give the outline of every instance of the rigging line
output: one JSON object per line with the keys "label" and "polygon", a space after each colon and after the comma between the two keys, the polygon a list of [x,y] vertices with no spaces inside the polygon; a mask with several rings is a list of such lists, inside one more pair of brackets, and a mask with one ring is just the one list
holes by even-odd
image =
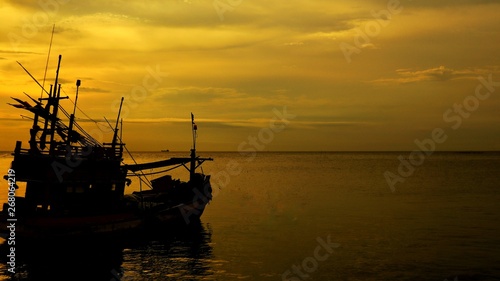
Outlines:
{"label": "rigging line", "polygon": [[[94,122],[99,130],[102,132],[104,132],[99,126],[100,123],[102,123],[102,121],[97,121],[92,118],[88,115],[77,105],[76,104],[76,108],[90,121]],[[69,96],[65,91],[63,87],[62,89],[63,93],[67,95],[70,102],[74,105],[75,103]],[[101,144],[97,145],[100,146],[100,145]],[[76,118],[75,121],[76,123]],[[107,133],[106,131],[105,133]]]}
{"label": "rigging line", "polygon": [[99,141],[98,141],[91,135],[87,132],[76,122],[73,123],[88,140],[90,142],[96,146],[100,147],[102,146]]}
{"label": "rigging line", "polygon": [[[98,144],[98,142],[89,134],[76,122],[72,123],[88,138],[91,143]],[[69,114],[60,104],[59,106],[60,110],[69,118]],[[98,146],[100,146],[99,144]]]}
{"label": "rigging line", "polygon": [[[81,109],[80,108],[77,104],[76,107],[85,117],[86,117],[91,121],[95,123],[97,123],[99,122],[95,120],[89,116]],[[74,105],[75,105],[75,103],[64,90],[65,89],[62,89],[64,93],[68,96],[69,101]]]}
{"label": "rigging line", "polygon": [[[152,185],[151,181],[147,178],[143,171],[141,169],[141,173],[143,177],[144,175],[144,178],[147,182],[144,183],[148,185],[148,188],[149,186],[152,190]],[[132,159],[133,160],[135,164],[139,164],[137,162],[126,146],[124,146],[124,147],[126,151]],[[119,137],[120,143],[122,143],[121,137],[120,139]],[[140,178],[141,178],[140,174],[139,177]],[[134,173],[135,175],[135,172]]]}
{"label": "rigging line", "polygon": [[[106,132],[98,126],[103,122],[101,121],[97,121],[92,118],[88,115],[77,105],[76,104],[76,107],[89,121],[93,122],[96,126],[101,132],[107,133],[109,132]],[[62,89],[64,93],[68,96],[69,101],[74,105],[75,103],[64,90],[65,89]],[[87,135],[94,139],[98,146],[101,146],[94,138],[89,135]],[[75,117],[74,124],[78,123],[77,122]],[[79,130],[84,130],[78,125],[77,126],[81,129]]]}
{"label": "rigging line", "polygon": [[[100,147],[101,145],[99,142],[88,133],[76,122],[73,123],[88,140],[92,144]],[[59,108],[69,119],[69,113],[60,105],[59,104]]]}
{"label": "rigging line", "polygon": [[[148,187],[152,189],[152,187],[149,183],[144,180],[142,176],[137,174],[134,172],[133,171],[134,176],[138,177],[140,181],[146,183],[144,184],[148,185]],[[129,176],[128,174],[127,176]],[[147,178],[146,179],[147,181]],[[142,194],[141,195],[142,197]]]}
{"label": "rigging line", "polygon": [[[98,121],[96,121],[89,116],[82,110],[80,109],[78,105],[76,105],[76,108],[86,117],[91,121],[95,123],[98,123]],[[75,105],[75,103],[69,96],[65,91],[66,90],[62,89],[63,93],[67,95],[68,96],[68,100],[74,105]]]}
{"label": "rigging line", "polygon": [[[78,128],[83,135],[87,138],[88,144],[91,144],[100,147],[102,146],[99,142],[88,133],[76,122],[72,123]],[[58,108],[61,110],[68,119],[70,119],[70,117],[69,113],[65,110],[63,106],[59,104]],[[62,92],[67,95],[67,94],[62,87],[60,88],[64,91]],[[37,83],[40,85],[38,82]]]}
{"label": "rigging line", "polygon": [[[146,176],[149,175],[153,175],[167,172],[180,167],[184,165],[180,164],[176,166],[165,170],[154,172],[146,173],[142,173]],[[132,173],[135,175],[135,172]]]}
{"label": "rigging line", "polygon": [[34,81],[41,87],[42,91],[43,91],[49,95],[50,95],[45,89],[33,76],[19,61],[16,61]]}
{"label": "rigging line", "polygon": [[[67,130],[69,128],[60,120],[58,120],[57,123],[57,125],[59,128]],[[82,139],[84,140],[79,140],[79,143],[82,144],[83,144],[87,145],[92,144],[91,142],[86,139]]]}
{"label": "rigging line", "polygon": [[[53,39],[54,32],[55,28],[55,24],[53,24],[53,27],[50,42],[49,47],[48,54],[46,62],[45,70],[43,80],[42,89],[44,88],[45,80],[46,82],[46,77],[48,66],[51,50]],[[41,92],[40,98],[44,97],[43,96],[43,89]]]}
{"label": "rigging line", "polygon": [[34,120],[34,118],[23,115],[19,115],[23,118],[21,119],[25,119]]}
{"label": "rigging line", "polygon": [[[124,147],[126,151],[129,155],[135,164],[139,164],[137,162],[126,146],[124,146]],[[141,171],[141,174],[146,178],[144,179],[148,182],[146,183],[152,190],[152,183],[145,176],[143,171]],[[104,118],[110,128],[112,129],[112,127],[110,123],[109,122],[105,116]],[[118,137],[120,143],[123,143],[122,139]]]}
{"label": "rigging line", "polygon": [[[76,122],[73,123],[73,124],[78,130],[82,135],[82,137],[84,137],[85,144],[89,145],[93,145],[98,147],[102,147],[102,145],[91,135]],[[62,128],[67,130],[68,128],[66,124],[61,120],[58,120],[57,123],[58,127]],[[63,112],[64,114],[64,109],[62,108],[60,108]],[[65,114],[67,115],[67,111]]]}
{"label": "rigging line", "polygon": [[95,139],[82,128],[79,124],[75,123],[73,124],[79,129],[81,133],[83,133],[86,138],[87,141],[93,145],[97,147],[102,147],[102,145]]}

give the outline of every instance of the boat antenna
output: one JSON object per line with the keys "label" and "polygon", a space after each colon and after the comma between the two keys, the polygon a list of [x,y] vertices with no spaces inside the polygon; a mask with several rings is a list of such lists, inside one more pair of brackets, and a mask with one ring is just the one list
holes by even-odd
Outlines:
{"label": "boat antenna", "polygon": [[122,139],[123,135],[123,118],[121,118],[120,123],[120,138],[119,136],[120,140],[120,144],[123,144],[123,137]]}
{"label": "boat antenna", "polygon": [[77,102],[78,98],[79,88],[81,84],[81,80],[78,79],[76,82],[76,95],[74,104],[74,108],[73,115],[75,115],[77,106]]}
{"label": "boat antenna", "polygon": [[74,123],[76,110],[78,97],[79,89],[79,88],[81,84],[81,80],[77,80],[76,83],[76,95],[74,104],[74,108],[73,112],[70,116],[69,128],[68,129],[67,144],[69,145],[71,141],[71,137],[73,129],[73,125]]}
{"label": "boat antenna", "polygon": [[44,89],[44,85],[46,80],[46,77],[48,66],[51,50],[52,43],[53,41],[53,37],[55,29],[55,24],[53,24],[53,25],[50,42],[49,47],[48,54],[46,62],[45,70],[44,75],[42,86],[42,89],[40,98],[42,98]]}
{"label": "boat antenna", "polygon": [[[56,144],[55,145],[54,138],[54,134],[56,127],[57,119],[57,115],[59,107],[60,94],[61,90],[61,84],[58,83],[60,67],[61,65],[62,55],[59,55],[58,59],[58,63],[56,71],[56,75],[55,79],[54,86],[52,89],[52,95],[49,95],[48,106],[52,105],[53,107],[53,111],[50,119],[51,123],[50,134],[50,145],[49,152],[51,155],[54,153]],[[46,123],[47,125],[47,120]]]}
{"label": "boat antenna", "polygon": [[197,126],[194,121],[194,116],[192,112],[191,115],[192,126],[193,142],[193,150],[196,150],[196,140],[197,130]]}
{"label": "boat antenna", "polygon": [[120,115],[124,99],[124,97],[122,97],[119,109],[118,114],[114,131],[114,137],[113,135],[112,145],[113,149],[115,148],[117,140],[118,126],[119,121],[120,119]]}
{"label": "boat antenna", "polygon": [[[141,175],[134,174],[139,177],[140,181],[141,182],[145,181],[144,182],[148,187],[152,189],[152,184],[146,176],[146,175],[141,169],[141,173],[143,177],[144,175],[144,179],[142,179]],[[123,145],[123,146],[130,157],[134,163],[134,164],[138,164],[137,162],[129,150],[128,150],[127,146]],[[104,119],[107,123],[110,128],[113,129],[112,125],[110,123],[104,115]],[[120,136],[120,143],[123,144],[122,136]],[[121,119],[122,124],[123,123],[123,119]],[[124,131],[122,130],[120,134]],[[123,129],[123,128],[124,127],[120,128]],[[142,190],[142,187],[141,188]]]}
{"label": "boat antenna", "polygon": [[194,180],[194,176],[196,167],[196,138],[197,126],[194,121],[194,116],[192,112],[191,115],[192,126],[193,142],[193,147],[191,150],[190,172],[190,180]]}

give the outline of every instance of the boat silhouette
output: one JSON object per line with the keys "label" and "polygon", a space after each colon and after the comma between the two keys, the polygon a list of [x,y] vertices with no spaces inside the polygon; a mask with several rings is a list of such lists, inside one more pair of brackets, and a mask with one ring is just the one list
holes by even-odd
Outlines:
{"label": "boat silhouette", "polygon": [[[10,105],[33,113],[33,124],[30,130],[28,148],[23,147],[21,140],[16,142],[11,167],[4,177],[9,182],[9,196],[0,215],[0,228],[3,236],[8,237],[15,227],[15,237],[35,238],[73,236],[115,235],[124,232],[177,222],[188,224],[199,219],[208,203],[212,200],[212,190],[210,182],[210,175],[199,173],[197,168],[205,161],[210,161],[214,159],[199,157],[196,153],[196,135],[197,129],[192,112],[191,121],[193,140],[193,145],[188,157],[179,157],[148,163],[122,164],[125,146],[118,134],[122,99],[111,142],[101,142],[86,132],[75,120],[76,105],[81,81],[77,80],[73,113],[69,114],[60,104],[60,100],[69,98],[61,96],[61,84],[59,84],[59,74],[61,59],[59,55],[55,81],[48,91],[21,65],[24,69],[42,89],[46,96],[36,99],[28,95],[30,102],[17,98],[12,98],[16,103]],[[185,167],[189,175],[189,181],[181,181],[165,175],[151,181],[151,189],[125,194],[126,186],[130,185],[132,176],[144,176],[143,170],[161,168],[169,169]],[[26,191],[24,195],[17,195],[18,183],[26,183]],[[66,119],[59,118],[61,114],[65,115]]]}

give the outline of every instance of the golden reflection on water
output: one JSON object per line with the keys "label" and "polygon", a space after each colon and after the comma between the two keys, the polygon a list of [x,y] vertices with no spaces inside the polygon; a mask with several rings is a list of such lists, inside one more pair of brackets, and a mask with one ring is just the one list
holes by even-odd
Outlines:
{"label": "golden reflection on water", "polygon": [[[253,159],[237,153],[201,153],[216,160],[204,165],[205,173],[212,174],[214,186],[214,199],[208,206],[202,218],[202,223],[206,230],[201,243],[185,234],[175,235],[166,241],[154,240],[149,244],[126,246],[119,252],[119,268],[124,275],[146,280],[280,280],[283,273],[314,255],[318,237],[331,237],[332,241],[341,245],[324,261],[320,261],[308,280],[403,280],[452,280],[456,276],[461,280],[490,280],[488,276],[499,276],[500,250],[499,222],[500,218],[498,184],[500,180],[500,153],[468,154],[436,153],[392,192],[383,175],[385,171],[398,169],[398,153],[260,153]],[[239,173],[217,180],[216,175],[228,170],[227,165],[231,161],[237,164]],[[156,160],[165,155],[144,153],[136,158],[141,162]],[[185,171],[179,170],[173,177],[182,177]],[[136,180],[130,188],[134,190],[140,188]],[[1,160],[2,166],[9,161]]]}

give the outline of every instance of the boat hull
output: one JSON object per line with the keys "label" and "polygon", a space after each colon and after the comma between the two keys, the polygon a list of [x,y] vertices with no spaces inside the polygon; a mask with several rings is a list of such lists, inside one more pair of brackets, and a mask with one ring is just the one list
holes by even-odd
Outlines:
{"label": "boat hull", "polygon": [[[30,217],[19,219],[15,221],[4,216],[0,220],[0,237],[7,239],[12,231],[17,239],[37,239],[56,238],[79,237],[113,236],[136,231],[153,229],[158,227],[167,228],[170,226],[178,227],[183,225],[188,225],[199,220],[208,202],[200,200],[184,204],[180,204],[176,206],[163,208],[154,212],[126,212],[94,216],[62,217]],[[6,228],[10,225],[14,225],[14,228]]]}

